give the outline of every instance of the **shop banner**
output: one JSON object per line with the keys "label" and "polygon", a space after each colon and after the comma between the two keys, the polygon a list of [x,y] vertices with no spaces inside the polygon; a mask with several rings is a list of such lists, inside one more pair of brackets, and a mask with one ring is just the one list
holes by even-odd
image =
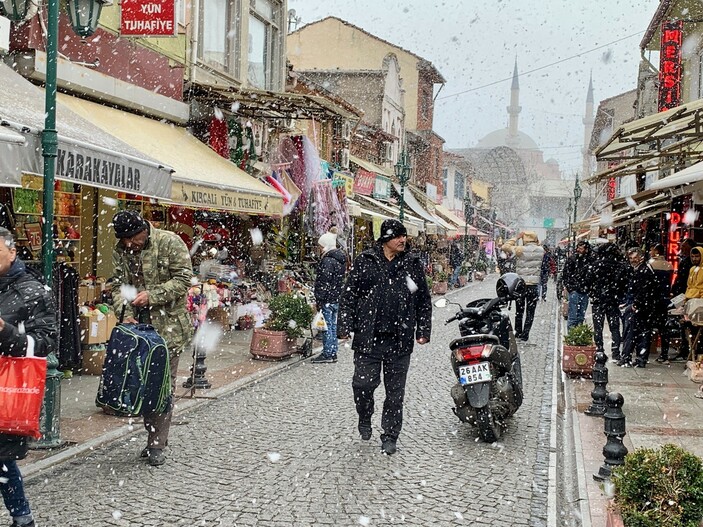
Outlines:
{"label": "shop banner", "polygon": [[391,181],[388,177],[376,174],[375,181],[375,185],[373,195],[374,198],[386,200],[390,198],[391,192]]}
{"label": "shop banner", "polygon": [[380,239],[381,231],[381,226],[384,220],[383,218],[374,216],[372,220],[373,236],[376,241],[379,237]]}
{"label": "shop banner", "polygon": [[340,185],[343,184],[345,188],[345,192],[347,197],[353,197],[354,193],[354,185],[355,181],[353,176],[346,174],[342,172],[333,172],[333,186],[335,186],[338,181]]}
{"label": "shop banner", "polygon": [[279,197],[258,194],[227,188],[217,188],[194,184],[174,181],[171,199],[174,203],[193,208],[201,208],[229,212],[270,216],[281,216],[283,211],[283,200]]}
{"label": "shop banner", "polygon": [[359,167],[355,176],[354,187],[353,189],[355,193],[368,196],[372,195],[375,187],[376,174],[365,170]]}
{"label": "shop banner", "polygon": [[177,26],[176,17],[175,0],[121,0],[121,17],[120,32],[121,36],[144,37],[171,37],[176,35]]}

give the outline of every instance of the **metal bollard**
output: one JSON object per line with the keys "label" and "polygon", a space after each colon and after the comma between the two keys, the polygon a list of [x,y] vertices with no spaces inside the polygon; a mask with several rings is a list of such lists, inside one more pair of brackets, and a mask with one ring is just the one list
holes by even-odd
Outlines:
{"label": "metal bollard", "polygon": [[40,416],[40,426],[41,438],[34,440],[30,440],[29,445],[31,449],[49,449],[61,447],[66,443],[60,439],[60,417],[61,395],[61,381],[64,374],[57,369],[59,362],[55,355],[52,352],[47,358],[47,364],[46,385],[43,403]]}
{"label": "metal bollard", "polygon": [[623,445],[623,438],[626,434],[626,419],[622,409],[624,403],[624,399],[622,395],[618,393],[611,393],[606,398],[606,410],[604,416],[604,432],[607,437],[607,442],[603,449],[604,463],[600,468],[598,473],[593,475],[593,479],[600,482],[610,478],[612,472],[612,468],[624,464],[624,459],[628,452],[627,448]]}
{"label": "metal bollard", "polygon": [[194,362],[190,367],[191,374],[182,386],[185,388],[198,389],[208,389],[212,387],[211,383],[206,379],[205,375],[207,368],[205,364],[206,352],[202,347],[194,344]]}
{"label": "metal bollard", "polygon": [[606,398],[608,394],[606,388],[608,381],[607,357],[604,352],[600,351],[595,355],[595,364],[593,368],[592,376],[594,387],[591,393],[592,399],[592,403],[584,413],[590,416],[596,416],[600,417],[604,415],[606,410]]}

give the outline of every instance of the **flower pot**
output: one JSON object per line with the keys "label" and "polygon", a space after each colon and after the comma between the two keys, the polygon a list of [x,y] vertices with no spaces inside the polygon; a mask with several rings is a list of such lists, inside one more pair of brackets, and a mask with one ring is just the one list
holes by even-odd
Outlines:
{"label": "flower pot", "polygon": [[595,361],[596,345],[584,346],[571,346],[564,343],[562,353],[562,371],[569,375],[591,375]]}
{"label": "flower pot", "polygon": [[290,357],[294,351],[295,339],[290,339],[285,331],[272,331],[260,328],[255,328],[253,332],[250,347],[250,352],[256,359],[267,360],[280,360]]}
{"label": "flower pot", "polygon": [[444,281],[442,282],[434,282],[432,288],[432,293],[438,295],[443,295],[447,293],[448,286],[448,282]]}
{"label": "flower pot", "polygon": [[606,527],[624,527],[624,523],[619,511],[616,505],[611,501],[607,508]]}
{"label": "flower pot", "polygon": [[475,279],[478,281],[483,281],[486,275],[486,273],[481,271],[476,271],[474,274]]}
{"label": "flower pot", "polygon": [[459,276],[459,282],[462,287],[466,285],[467,283],[467,277],[463,275]]}

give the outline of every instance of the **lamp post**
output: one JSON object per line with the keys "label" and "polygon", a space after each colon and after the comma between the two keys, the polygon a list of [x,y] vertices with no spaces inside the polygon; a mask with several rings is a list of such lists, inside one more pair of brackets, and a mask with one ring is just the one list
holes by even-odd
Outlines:
{"label": "lamp post", "polygon": [[576,174],[574,189],[574,209],[573,214],[574,214],[573,218],[574,230],[574,248],[576,244],[576,230],[575,226],[577,222],[577,218],[578,202],[582,194],[582,190],[580,186],[579,181],[578,174]]}
{"label": "lamp post", "polygon": [[571,220],[573,208],[572,206],[572,202],[571,198],[569,198],[567,207],[566,212],[567,210],[568,227],[568,231],[567,235],[569,240],[569,246],[571,243]]}
{"label": "lamp post", "polygon": [[400,185],[400,200],[399,221],[403,222],[404,216],[404,208],[405,202],[404,198],[405,188],[410,178],[411,167],[408,162],[408,157],[404,148],[399,155],[398,161],[395,165],[395,173]]}
{"label": "lamp post", "polygon": [[[56,129],[56,106],[59,17],[59,0],[47,0],[46,58],[45,101],[45,124],[41,136],[43,165],[42,264],[42,271],[46,284],[51,287],[53,283],[53,265],[55,257],[53,242],[54,198],[54,186],[58,145],[58,133]],[[63,374],[57,370],[59,364],[55,354],[51,353],[47,359],[47,379],[44,400],[40,422],[41,439],[31,444],[35,448],[54,448],[61,445],[59,424],[60,404],[60,382]],[[74,31],[84,38],[93,34],[96,29],[102,5],[108,0],[68,0],[68,11]],[[0,0],[0,15],[5,16],[15,23],[22,23],[29,13],[34,0]]]}

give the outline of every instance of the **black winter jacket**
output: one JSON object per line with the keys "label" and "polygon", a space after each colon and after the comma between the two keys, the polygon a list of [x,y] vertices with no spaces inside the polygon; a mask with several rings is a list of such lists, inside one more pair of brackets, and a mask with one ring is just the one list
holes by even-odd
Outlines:
{"label": "black winter jacket", "polygon": [[314,294],[316,303],[319,309],[326,303],[337,304],[342,291],[346,270],[346,257],[343,251],[339,249],[334,249],[325,253],[318,264],[316,272],[316,277],[314,285]]}
{"label": "black winter jacket", "polygon": [[600,254],[593,262],[591,272],[591,284],[589,292],[589,296],[595,304],[619,305],[623,303],[632,270],[631,266],[626,263],[614,252],[616,249],[611,252],[607,250]]}
{"label": "black winter jacket", "polygon": [[406,287],[396,287],[398,322],[396,326],[401,347],[399,354],[408,354],[412,352],[415,340],[421,338],[430,339],[432,306],[430,293],[421,261],[407,251],[395,257],[400,259],[396,268],[395,276],[388,276],[382,247],[380,244],[372,249],[362,252],[355,260],[341,295],[337,334],[343,337],[354,333],[352,347],[355,351],[368,354],[373,354],[375,323],[379,308],[383,303],[383,295],[388,295],[388,281],[405,280]]}
{"label": "black winter jacket", "polygon": [[[46,289],[38,280],[28,273],[23,262],[17,258],[6,275],[0,277],[0,317],[4,322],[4,327],[0,334],[0,354],[8,356],[25,356],[27,348],[27,337],[31,336],[35,342],[34,349],[35,356],[45,356],[56,350],[57,340],[57,327],[55,303],[51,291]],[[0,461],[11,459],[23,459],[27,453],[27,437],[0,433]],[[19,328],[21,322],[24,326],[24,334]]]}
{"label": "black winter jacket", "polygon": [[628,287],[626,303],[632,305],[636,315],[642,320],[646,322],[652,322],[657,318],[660,301],[661,299],[659,285],[656,276],[648,263],[644,262],[632,271]]}
{"label": "black winter jacket", "polygon": [[592,270],[593,258],[590,251],[584,255],[576,254],[567,259],[563,271],[563,284],[569,293],[573,292],[584,293],[588,293],[590,285],[590,277]]}
{"label": "black winter jacket", "polygon": [[680,257],[675,280],[672,286],[671,293],[675,296],[686,292],[689,273],[692,266],[691,260],[689,256]]}

